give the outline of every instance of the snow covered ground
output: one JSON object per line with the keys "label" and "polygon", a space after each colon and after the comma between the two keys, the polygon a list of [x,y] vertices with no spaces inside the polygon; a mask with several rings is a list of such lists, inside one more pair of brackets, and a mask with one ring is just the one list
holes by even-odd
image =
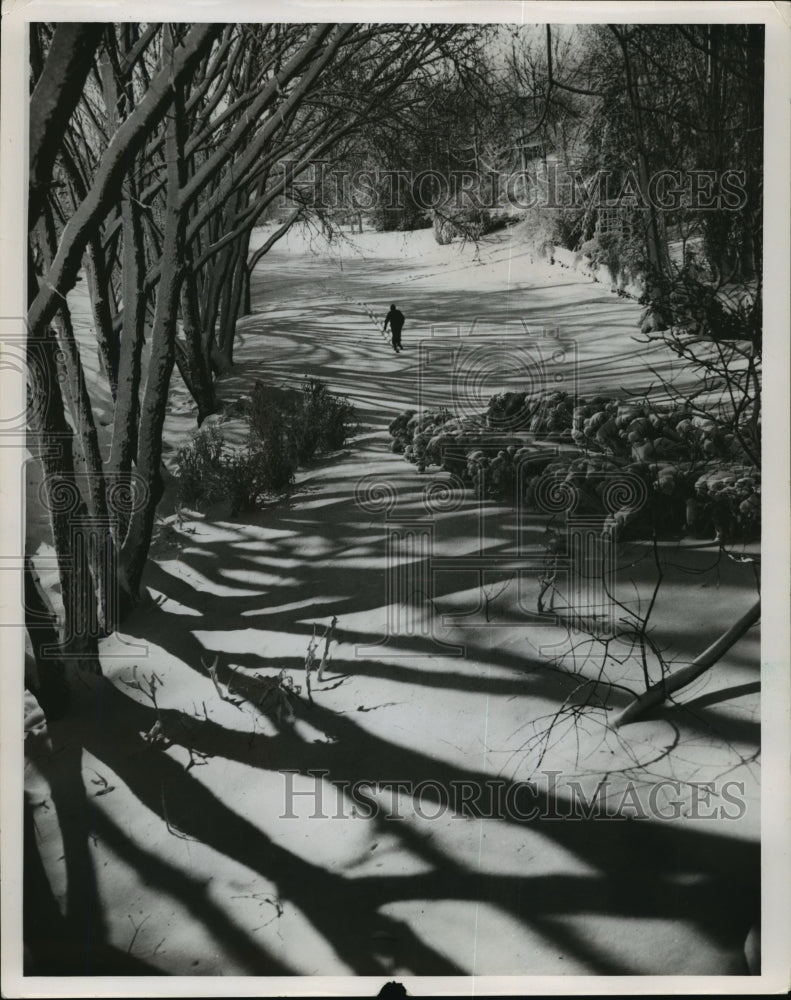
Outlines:
{"label": "snow covered ground", "polygon": [[[744,974],[743,940],[758,911],[758,638],[754,630],[669,708],[614,734],[603,721],[641,688],[641,666],[614,640],[608,704],[581,709],[602,658],[577,634],[573,661],[565,629],[530,620],[537,603],[545,518],[518,525],[513,510],[437,493],[443,476],[423,476],[390,449],[386,423],[400,410],[440,404],[474,410],[495,392],[531,384],[656,395],[662,378],[689,380],[658,347],[636,340],[640,308],[597,283],[533,255],[518,232],[495,233],[479,247],[436,246],[431,232],[356,235],[331,245],[295,229],[264,258],[252,281],[253,314],[240,322],[235,370],[219,384],[224,401],[239,400],[258,378],[272,385],[296,384],[304,374],[318,377],[359,406],[361,431],[344,451],[302,469],[292,494],[238,520],[218,510],[159,525],[146,582],[152,597],[103,648],[104,681],[78,683],[76,714],[46,730],[32,704],[28,722],[26,780],[44,865],[55,897],[83,943],[88,970],[110,953],[162,973],[190,975],[443,975]],[[755,585],[751,566],[717,560],[715,549],[665,543],[660,554],[665,576],[655,611],[656,638],[673,664],[688,662],[750,605]],[[654,554],[634,543],[619,550],[618,597],[628,610],[646,606],[655,578]],[[491,819],[443,808],[441,794],[459,784],[527,796]],[[303,659],[314,629],[320,634],[337,617],[331,667],[306,699]],[[168,463],[194,428],[194,409],[176,374],[166,427]],[[585,818],[572,796],[592,793],[606,779],[618,818]],[[394,354],[380,326],[391,301],[406,314],[403,355]],[[161,681],[154,704],[135,683],[154,675]],[[88,312],[75,295],[75,319],[87,330]],[[400,793],[373,790],[377,783],[406,782]],[[303,687],[299,696],[278,687],[278,679]],[[367,783],[361,802],[352,800],[352,784]],[[231,439],[243,429],[237,417],[225,425]]]}

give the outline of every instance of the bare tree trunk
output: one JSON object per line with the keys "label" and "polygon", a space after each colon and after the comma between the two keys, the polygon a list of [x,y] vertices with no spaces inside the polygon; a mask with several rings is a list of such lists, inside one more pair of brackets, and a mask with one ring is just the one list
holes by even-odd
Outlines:
{"label": "bare tree trunk", "polygon": [[40,217],[52,178],[55,159],[71,115],[80,99],[85,81],[91,67],[94,53],[101,39],[103,28],[101,23],[62,22],[58,24],[43,67],[30,100],[28,232],[32,231]]}
{"label": "bare tree trunk", "polygon": [[239,313],[244,282],[247,269],[246,260],[248,239],[238,240],[234,263],[232,280],[228,284],[228,295],[223,304],[223,308],[221,328],[221,354],[228,369],[232,368],[236,324]]}
{"label": "bare tree trunk", "polygon": [[217,349],[215,353],[215,357],[221,372],[229,372],[233,366],[232,353],[233,340],[232,331],[233,318],[231,305],[237,265],[239,259],[238,246],[233,244],[229,252],[229,265],[227,275],[220,294],[219,311],[219,319],[217,333]]}
{"label": "bare tree trunk", "polygon": [[[97,632],[108,634],[118,626],[118,579],[115,572],[115,548],[108,508],[103,462],[91,403],[68,305],[64,301],[53,321],[60,353],[63,381],[70,412],[86,471],[74,483],[88,509],[83,516],[77,542],[83,550],[89,566],[98,607],[84,610],[91,620],[97,620]],[[44,206],[43,228],[45,239],[45,258],[48,267],[55,252],[56,236],[51,210],[48,204]]]}
{"label": "bare tree trunk", "polygon": [[[227,269],[220,297],[219,320],[216,340],[217,346],[215,356],[221,371],[229,371],[233,366],[233,345],[242,287],[242,278],[239,267],[245,268],[249,243],[249,231],[241,233],[228,243],[228,258]],[[240,214],[244,209],[247,201],[244,190],[240,190],[232,198],[225,211],[221,214],[226,230],[233,232]]]}
{"label": "bare tree trunk", "polygon": [[250,276],[260,260],[281,238],[285,236],[292,226],[300,217],[303,213],[303,208],[299,205],[290,215],[286,221],[269,237],[265,243],[254,252],[248,263],[248,269]]}
{"label": "bare tree trunk", "polygon": [[233,258],[233,246],[229,246],[219,256],[209,278],[207,292],[207,302],[204,317],[204,351],[213,371],[219,373],[226,371],[225,361],[220,349],[220,342],[216,332],[218,320],[221,309],[221,302],[230,274]]}
{"label": "bare tree trunk", "polygon": [[[137,434],[139,418],[139,397],[142,372],[142,349],[144,340],[146,297],[143,281],[145,273],[144,239],[138,204],[135,176],[137,158],[131,154],[126,161],[126,173],[121,189],[122,256],[121,265],[122,325],[112,442],[109,463],[110,477],[119,480],[130,473],[137,451]],[[102,59],[100,67],[109,124],[113,132],[117,132],[122,122],[120,110],[128,114],[132,111],[130,94],[119,90],[116,78],[117,53],[113,42],[108,41],[106,57]],[[123,541],[127,526],[126,519],[122,517],[118,526],[119,546]]]}
{"label": "bare tree trunk", "polygon": [[[707,42],[705,100],[707,130],[705,141],[700,148],[698,168],[712,170],[720,177],[723,166],[723,140],[726,123],[723,119],[722,85],[723,81],[723,25],[712,24],[705,26]],[[705,251],[709,261],[720,275],[734,276],[734,268],[738,264],[729,248],[730,213],[703,211],[701,215]]]}
{"label": "bare tree trunk", "polygon": [[33,650],[37,673],[36,679],[26,677],[26,685],[34,694],[49,722],[64,716],[68,708],[70,695],[63,660],[56,654],[60,644],[57,629],[57,619],[30,558],[26,557],[24,570],[25,622]]}
{"label": "bare tree trunk", "polygon": [[660,276],[667,272],[667,249],[661,225],[653,201],[648,195],[650,176],[649,159],[646,146],[645,135],[634,73],[626,39],[619,28],[611,25],[611,30],[616,38],[622,53],[627,95],[632,114],[637,150],[638,181],[642,200],[647,207],[647,223],[645,235],[648,258],[656,275]]}
{"label": "bare tree trunk", "polygon": [[82,525],[82,536],[85,552],[93,582],[93,591],[97,604],[97,621],[99,634],[109,634],[117,628],[122,605],[128,596],[123,579],[118,572],[116,549],[118,537],[117,523],[124,508],[123,504],[115,505],[112,512],[108,505],[107,486],[99,443],[88,391],[68,308],[64,303],[54,322],[63,354],[67,395],[85,466],[85,490],[81,491],[87,506]]}
{"label": "bare tree trunk", "polygon": [[[74,434],[65,417],[57,361],[58,345],[51,330],[47,327],[36,336],[28,338],[28,372],[29,380],[28,419],[33,453],[41,463],[45,474],[42,500],[48,512],[58,565],[64,614],[61,633],[60,654],[63,658],[75,659],[81,668],[100,672],[98,656],[98,626],[94,588],[86,551],[84,525],[86,517],[85,505],[76,479],[73,461]],[[32,259],[29,264],[31,278],[34,283]]]}
{"label": "bare tree trunk", "polygon": [[184,336],[184,341],[176,341],[176,362],[183,379],[198,407],[197,423],[199,427],[205,418],[216,410],[217,404],[212,374],[208,358],[204,355],[201,328],[196,276],[190,265],[187,254],[183,283],[181,291],[181,312]]}
{"label": "bare tree trunk", "polygon": [[[165,157],[167,165],[167,179],[162,271],[157,291],[151,350],[140,421],[137,470],[146,491],[145,501],[132,515],[122,554],[125,569],[132,593],[138,594],[150,544],[156,508],[162,489],[160,471],[162,452],[162,436],[169,385],[174,364],[179,296],[183,275],[183,241],[185,217],[181,197],[183,178],[183,145],[184,105],[182,87],[176,86],[172,113],[167,118],[165,137]],[[165,26],[163,60],[167,66],[173,59],[173,43],[170,26]]]}
{"label": "bare tree trunk", "polygon": [[109,298],[110,292],[102,244],[100,238],[92,238],[87,244],[84,261],[100,359],[114,400],[117,393],[120,344],[113,325]]}
{"label": "bare tree trunk", "polygon": [[[118,335],[114,327],[110,305],[110,286],[104,249],[100,232],[90,237],[87,244],[83,260],[86,273],[100,360],[110,387],[112,396],[115,401],[117,389],[119,350]],[[61,158],[76,196],[80,200],[85,198],[87,191],[86,182],[77,163],[65,147],[61,149]],[[51,252],[54,258],[55,250],[54,246]]]}
{"label": "bare tree trunk", "polygon": [[251,272],[249,267],[245,266],[243,278],[243,289],[241,309],[240,316],[245,317],[252,314],[251,293]]}
{"label": "bare tree trunk", "polygon": [[122,269],[123,306],[121,343],[118,374],[118,382],[110,459],[110,471],[113,476],[128,474],[137,453],[137,432],[139,416],[139,397],[142,372],[142,353],[145,325],[146,295],[141,287],[141,278],[144,273],[143,250],[143,237],[138,210],[134,202],[134,187],[130,178],[125,186],[122,207],[124,222]]}

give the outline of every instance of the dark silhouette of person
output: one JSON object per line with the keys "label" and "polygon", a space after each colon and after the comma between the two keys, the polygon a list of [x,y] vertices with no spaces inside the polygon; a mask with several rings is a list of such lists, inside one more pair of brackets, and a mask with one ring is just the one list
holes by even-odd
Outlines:
{"label": "dark silhouette of person", "polygon": [[401,342],[401,332],[405,321],[405,317],[397,308],[395,304],[391,304],[390,309],[385,318],[383,330],[386,331],[389,324],[392,332],[392,346],[396,353],[403,350]]}

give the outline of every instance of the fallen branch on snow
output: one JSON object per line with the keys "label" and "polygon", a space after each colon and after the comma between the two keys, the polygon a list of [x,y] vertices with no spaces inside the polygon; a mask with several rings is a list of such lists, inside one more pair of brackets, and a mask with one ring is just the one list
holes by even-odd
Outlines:
{"label": "fallen branch on snow", "polygon": [[695,659],[692,663],[669,675],[650,687],[630,704],[624,710],[609,726],[613,729],[617,729],[626,724],[635,720],[651,708],[661,703],[671,694],[685,687],[717,662],[760,618],[760,599],[739,620]]}

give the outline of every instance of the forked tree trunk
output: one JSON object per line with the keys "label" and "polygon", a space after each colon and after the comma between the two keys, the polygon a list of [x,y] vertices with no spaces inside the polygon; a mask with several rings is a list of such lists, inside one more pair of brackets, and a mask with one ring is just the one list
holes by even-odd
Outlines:
{"label": "forked tree trunk", "polygon": [[42,465],[44,473],[41,500],[47,510],[57,559],[64,613],[60,641],[60,658],[75,660],[80,668],[100,672],[98,656],[98,628],[96,598],[85,546],[86,508],[76,479],[73,461],[74,435],[66,419],[60,385],[60,373],[56,359],[59,348],[52,331],[47,327],[36,337],[28,338],[28,424],[31,440],[31,449]]}
{"label": "forked tree trunk", "polygon": [[208,415],[216,411],[217,402],[209,360],[204,353],[196,278],[189,261],[185,256],[185,268],[181,294],[181,312],[184,340],[176,342],[176,362],[183,379],[198,408],[197,422],[199,427]]}
{"label": "forked tree trunk", "polygon": [[217,343],[217,355],[219,360],[221,371],[227,372],[232,368],[232,362],[231,351],[229,350],[228,337],[229,316],[233,292],[234,278],[238,257],[238,248],[233,244],[229,256],[229,265],[225,280],[220,295],[218,320],[216,337]]}
{"label": "forked tree trunk", "polygon": [[221,304],[224,293],[227,289],[227,284],[230,279],[233,259],[233,247],[229,247],[216,258],[216,265],[212,271],[208,282],[206,310],[204,316],[204,351],[212,369],[216,373],[222,373],[228,370],[224,356],[221,351],[221,343],[217,332],[218,318],[221,314]]}
{"label": "forked tree trunk", "polygon": [[[130,474],[137,452],[137,436],[139,417],[139,398],[142,373],[142,351],[145,329],[146,294],[143,287],[145,274],[144,238],[135,178],[138,157],[131,155],[126,160],[126,174],[121,189],[122,254],[121,259],[121,287],[122,305],[120,349],[112,441],[109,462],[109,473],[112,480],[120,480]],[[131,95],[119,89],[116,70],[118,59],[114,44],[114,34],[109,34],[105,56],[99,63],[110,128],[117,133],[122,121],[121,110],[127,115],[132,114]],[[128,525],[125,512],[119,512],[118,543],[122,544]]]}
{"label": "forked tree trunk", "polygon": [[112,477],[128,475],[137,454],[137,433],[139,418],[139,400],[142,371],[142,354],[145,326],[146,294],[141,288],[144,272],[143,237],[138,208],[134,203],[134,187],[130,178],[124,186],[122,214],[124,220],[122,266],[122,330],[118,382],[109,467]]}
{"label": "forked tree trunk", "polygon": [[228,293],[223,300],[223,307],[221,317],[220,340],[220,353],[226,370],[230,370],[233,366],[233,353],[237,320],[240,308],[245,274],[247,269],[246,262],[246,248],[240,244],[245,241],[236,241],[236,250],[231,281],[227,283]]}
{"label": "forked tree trunk", "polygon": [[52,180],[55,158],[71,116],[82,94],[84,84],[92,65],[93,56],[102,35],[103,27],[101,23],[62,22],[57,25],[45,62],[30,100],[28,233],[33,230],[42,212]]}
{"label": "forked tree trunk", "polygon": [[[121,610],[128,602],[128,592],[117,565],[118,523],[126,512],[123,501],[108,504],[107,486],[97,432],[79,353],[68,309],[64,304],[54,323],[64,360],[66,394],[85,466],[85,473],[76,481],[87,508],[83,517],[81,536],[92,579],[96,609],[97,635],[113,633],[119,623]],[[119,481],[113,491],[115,497],[121,500],[123,485]]]}
{"label": "forked tree trunk", "polygon": [[650,169],[640,102],[627,40],[619,28],[611,26],[611,30],[617,40],[622,54],[627,97],[631,111],[637,148],[637,177],[642,201],[647,207],[647,219],[645,235],[645,241],[648,259],[656,275],[660,276],[667,272],[667,250],[665,237],[657,211],[649,195]]}
{"label": "forked tree trunk", "polygon": [[[89,565],[97,607],[85,607],[84,612],[86,622],[96,622],[90,626],[97,634],[109,634],[118,626],[119,582],[116,572],[116,547],[113,535],[113,524],[107,504],[107,489],[101,452],[88,389],[68,306],[64,301],[53,321],[59,351],[57,357],[58,373],[61,378],[84,464],[84,472],[75,477],[75,486],[86,509],[80,515],[80,528],[74,540]],[[50,207],[45,205],[43,224],[46,263],[50,263],[55,251],[56,235]]]}
{"label": "forked tree trunk", "polygon": [[[117,390],[119,351],[119,337],[113,323],[110,299],[111,292],[101,232],[89,238],[83,258],[100,360],[114,400]],[[81,200],[86,197],[87,187],[79,166],[65,148],[61,148],[61,158],[76,197]]]}
{"label": "forked tree trunk", "polygon": [[108,382],[113,400],[115,400],[117,392],[120,346],[118,336],[113,325],[110,303],[110,291],[101,239],[93,238],[88,242],[84,257],[84,262],[100,360]]}
{"label": "forked tree trunk", "polygon": [[[161,277],[157,289],[155,315],[151,339],[151,353],[142,405],[138,442],[137,471],[144,489],[144,501],[132,515],[122,554],[123,563],[132,592],[138,594],[151,540],[157,501],[161,491],[162,436],[170,381],[174,364],[179,297],[183,275],[183,238],[185,218],[180,195],[183,181],[183,139],[184,113],[182,88],[176,86],[172,112],[167,119],[165,135],[165,156],[167,167],[165,226]],[[167,25],[164,30],[164,60],[166,66],[173,57],[172,31]]]}

